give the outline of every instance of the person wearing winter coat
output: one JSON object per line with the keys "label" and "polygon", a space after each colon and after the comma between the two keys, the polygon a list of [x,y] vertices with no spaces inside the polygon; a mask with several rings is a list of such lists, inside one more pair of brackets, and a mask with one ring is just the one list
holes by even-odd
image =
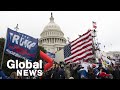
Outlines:
{"label": "person wearing winter coat", "polygon": [[113,72],[113,78],[116,79],[120,79],[120,71],[118,67],[119,66],[115,66],[115,70]]}
{"label": "person wearing winter coat", "polygon": [[103,68],[100,69],[99,78],[102,79],[109,79],[111,77],[109,73],[108,75],[107,73],[103,71]]}
{"label": "person wearing winter coat", "polygon": [[68,65],[66,65],[65,68],[65,79],[69,79],[71,76],[70,70],[70,66]]}
{"label": "person wearing winter coat", "polygon": [[57,64],[55,64],[55,66],[52,70],[52,72],[51,79],[58,79],[59,77],[59,65]]}
{"label": "person wearing winter coat", "polygon": [[88,67],[88,79],[95,79],[95,75],[92,68],[90,67]]}
{"label": "person wearing winter coat", "polygon": [[62,64],[61,67],[60,67],[58,72],[59,78],[57,79],[65,79],[65,73],[64,66]]}
{"label": "person wearing winter coat", "polygon": [[88,76],[87,78],[88,74],[87,71],[83,68],[85,67],[81,67],[81,68],[78,72],[78,78],[81,79],[88,79]]}
{"label": "person wearing winter coat", "polygon": [[95,64],[92,65],[94,76],[95,74],[95,76],[97,80],[99,73],[99,71]]}
{"label": "person wearing winter coat", "polygon": [[0,79],[13,79],[10,77],[6,76],[6,75],[0,68]]}
{"label": "person wearing winter coat", "polygon": [[79,69],[80,71],[81,65],[78,65],[78,64],[74,66],[73,69],[73,74],[72,75],[74,79],[78,79],[79,78],[78,73]]}

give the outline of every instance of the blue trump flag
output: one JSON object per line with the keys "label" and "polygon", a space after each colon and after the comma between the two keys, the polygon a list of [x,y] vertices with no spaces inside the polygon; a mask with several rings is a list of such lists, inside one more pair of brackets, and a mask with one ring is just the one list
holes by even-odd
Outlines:
{"label": "blue trump flag", "polygon": [[36,39],[28,35],[18,32],[14,31],[9,28],[8,27],[6,41],[5,48],[5,52],[6,52],[15,56],[19,58],[25,59],[26,61],[26,59],[30,61],[34,61],[36,57],[37,53],[38,45],[38,39]]}

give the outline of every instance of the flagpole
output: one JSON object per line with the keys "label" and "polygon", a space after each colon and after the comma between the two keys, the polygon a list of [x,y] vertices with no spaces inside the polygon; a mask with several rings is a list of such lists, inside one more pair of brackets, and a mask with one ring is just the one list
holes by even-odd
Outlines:
{"label": "flagpole", "polygon": [[[94,35],[93,36],[93,45],[94,49],[93,47],[94,58],[96,61],[97,56],[96,55],[96,49],[97,51],[96,47],[96,43],[95,38],[97,35],[96,36],[96,32],[95,28],[96,30],[96,25],[94,25],[95,24],[97,23],[95,22],[93,22],[93,30]],[[95,63],[95,61],[93,62]]]}
{"label": "flagpole", "polygon": [[[5,48],[6,43],[7,39],[6,41],[7,37],[7,33],[6,36],[6,37],[4,45],[4,49],[3,50],[1,63],[0,69],[2,69],[3,62],[4,58]],[[18,23],[15,28],[16,30],[16,32],[19,28],[18,27]]]}
{"label": "flagpole", "polygon": [[[93,30],[94,34],[93,39],[94,51],[94,58],[96,61],[96,44],[95,39],[96,35],[95,37],[96,33],[95,29]],[[95,62],[95,61],[94,60],[94,62]]]}
{"label": "flagpole", "polygon": [[14,29],[16,29],[17,32],[19,28],[18,29],[18,23]]}
{"label": "flagpole", "polygon": [[6,39],[5,39],[3,51],[2,56],[1,64],[0,69],[2,69],[2,65],[3,63],[5,50],[7,38],[7,32],[6,35]]}
{"label": "flagpole", "polygon": [[[94,58],[96,63],[97,56],[96,52],[97,54],[97,50],[100,51],[99,43],[100,44],[99,42],[98,44],[98,40],[97,42],[95,37],[97,37],[96,30],[97,26],[95,25],[93,25],[94,30],[93,28],[94,35],[93,38],[94,52]],[[95,22],[94,22],[95,24],[97,23]]]}
{"label": "flagpole", "polygon": [[[2,66],[4,58],[4,50],[3,48],[2,58],[1,65],[0,69],[2,69]],[[5,47],[4,46],[4,48],[5,48]]]}

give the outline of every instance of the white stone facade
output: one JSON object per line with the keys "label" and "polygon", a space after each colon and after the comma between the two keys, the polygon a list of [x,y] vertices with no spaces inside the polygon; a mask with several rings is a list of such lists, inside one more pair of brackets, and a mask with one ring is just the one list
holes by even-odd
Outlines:
{"label": "white stone facade", "polygon": [[64,34],[61,30],[59,26],[54,22],[54,19],[52,13],[51,14],[50,21],[45,27],[42,33],[40,34],[41,38],[39,40],[39,45],[43,47],[48,51],[54,53],[62,48],[66,45],[66,39],[64,38]]}

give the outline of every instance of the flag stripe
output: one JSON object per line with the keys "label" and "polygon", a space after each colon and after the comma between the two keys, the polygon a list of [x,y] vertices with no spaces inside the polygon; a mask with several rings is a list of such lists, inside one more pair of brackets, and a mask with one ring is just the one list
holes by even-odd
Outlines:
{"label": "flag stripe", "polygon": [[72,62],[75,62],[80,60],[84,60],[82,59],[86,60],[93,57],[93,53],[89,53],[84,56],[80,58],[77,58],[77,59]]}
{"label": "flag stripe", "polygon": [[82,35],[82,36],[71,42],[71,46],[72,46],[77,42],[86,37],[91,33],[91,30],[89,30],[89,31]]}
{"label": "flag stripe", "polygon": [[83,39],[83,40],[78,41],[76,44],[72,45],[71,46],[71,50],[75,48],[76,48],[76,46],[84,44],[84,43],[90,41],[88,40],[92,40],[92,36],[88,36],[88,37]]}
{"label": "flag stripe", "polygon": [[93,54],[91,53],[89,53],[80,58],[74,59],[72,61],[72,59],[68,61],[66,61],[66,63],[75,62],[79,61],[84,59],[86,61],[91,60],[93,58]]}
{"label": "flag stripe", "polygon": [[64,59],[66,63],[75,62],[81,60],[85,59],[84,60],[86,61],[90,59],[91,58],[93,58],[93,41],[92,37],[93,39],[92,34],[92,30],[89,30],[80,37],[73,41],[69,44],[71,46],[67,47],[67,46],[63,48],[68,48],[63,50],[65,50],[64,53],[65,54],[69,53],[69,56],[68,54],[66,58],[66,55]]}
{"label": "flag stripe", "polygon": [[[82,49],[83,48],[84,50],[84,46],[86,46],[91,43],[92,43],[92,40],[87,40],[89,41],[84,42],[81,44],[74,47],[71,47],[71,53],[72,53],[78,49]],[[78,42],[78,44],[79,44],[79,43]]]}
{"label": "flag stripe", "polygon": [[71,47],[75,46],[74,47],[78,45],[78,44],[82,44],[80,43],[87,41],[92,38],[91,34],[88,34],[90,35],[80,40],[74,44],[71,44]]}
{"label": "flag stripe", "polygon": [[73,58],[72,61],[78,60],[82,60],[86,58],[90,52],[91,55],[92,53],[92,51],[89,51],[79,56]]}
{"label": "flag stripe", "polygon": [[90,34],[88,35],[87,36],[83,38],[79,38],[75,43],[71,43],[71,46],[77,45],[76,44],[81,42],[82,41],[86,40],[91,36],[93,35]]}
{"label": "flag stripe", "polygon": [[87,49],[92,48],[92,43],[90,42],[91,43],[86,43],[88,44],[81,47],[79,47],[72,51],[71,52],[72,55],[76,53],[77,52],[81,52],[83,50]]}
{"label": "flag stripe", "polygon": [[70,56],[72,56],[72,57],[67,59],[67,60],[64,61],[68,61],[68,60],[81,57],[85,54],[91,52],[92,54],[92,49],[88,49],[86,50],[81,51],[83,52],[78,52]]}

